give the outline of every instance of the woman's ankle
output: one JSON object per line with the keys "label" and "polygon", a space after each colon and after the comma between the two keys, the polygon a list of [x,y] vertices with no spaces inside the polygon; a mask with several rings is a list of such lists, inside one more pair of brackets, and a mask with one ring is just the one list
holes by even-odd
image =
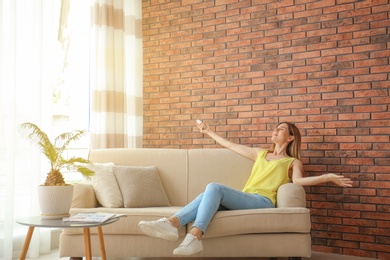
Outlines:
{"label": "woman's ankle", "polygon": [[193,235],[199,240],[201,240],[203,233],[203,231],[196,227],[192,227],[189,233]]}
{"label": "woman's ankle", "polygon": [[170,217],[168,219],[172,225],[173,226],[176,228],[179,228],[180,226],[180,222],[178,218],[174,216]]}

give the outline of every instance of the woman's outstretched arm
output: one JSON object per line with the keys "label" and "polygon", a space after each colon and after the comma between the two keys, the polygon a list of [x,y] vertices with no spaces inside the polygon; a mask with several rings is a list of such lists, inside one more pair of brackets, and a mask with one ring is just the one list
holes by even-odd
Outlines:
{"label": "woman's outstretched arm", "polygon": [[209,128],[209,125],[204,122],[197,122],[197,126],[202,134],[203,133],[204,133],[208,135],[218,143],[226,148],[231,150],[237,153],[254,161],[255,161],[261,148],[256,148],[250,147],[243,145],[234,143],[220,136],[214,132]]}
{"label": "woman's outstretched arm", "polygon": [[293,161],[292,166],[292,179],[293,183],[299,184],[303,186],[309,186],[316,185],[324,183],[331,182],[339,186],[344,187],[352,187],[353,182],[352,181],[352,180],[341,175],[338,175],[333,173],[329,173],[318,176],[304,177],[303,176],[303,166],[302,162],[297,159]]}

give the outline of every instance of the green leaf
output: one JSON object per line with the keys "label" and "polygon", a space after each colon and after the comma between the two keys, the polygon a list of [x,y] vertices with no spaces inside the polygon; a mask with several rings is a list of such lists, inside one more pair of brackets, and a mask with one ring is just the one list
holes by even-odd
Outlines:
{"label": "green leaf", "polygon": [[41,130],[38,126],[32,123],[27,122],[20,125],[26,138],[30,140],[38,149],[42,154],[46,156],[49,161],[51,165],[51,169],[60,171],[65,168],[71,171],[77,171],[81,173],[86,176],[91,176],[95,173],[93,171],[85,167],[78,165],[78,163],[82,163],[86,164],[90,163],[89,160],[85,159],[81,157],[74,157],[67,159],[63,158],[62,154],[72,142],[78,141],[85,134],[85,130],[75,130],[70,132],[64,133],[55,138],[54,143],[51,142],[46,133]]}

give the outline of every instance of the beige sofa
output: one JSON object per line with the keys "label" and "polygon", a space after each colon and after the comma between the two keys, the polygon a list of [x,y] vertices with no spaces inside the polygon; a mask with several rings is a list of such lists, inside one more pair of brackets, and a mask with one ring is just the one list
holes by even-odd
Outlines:
{"label": "beige sofa", "polygon": [[[191,224],[179,229],[179,239],[173,242],[146,236],[139,230],[138,223],[142,220],[154,220],[172,215],[202,192],[207,184],[211,182],[222,183],[234,188],[241,189],[249,176],[253,162],[226,149],[145,149],[103,149],[90,151],[89,158],[92,162],[106,163],[111,162],[117,165],[140,166],[156,166],[163,186],[168,198],[170,205],[165,207],[113,208],[105,208],[100,206],[95,196],[93,187],[89,184],[81,184],[75,185],[74,198],[71,213],[84,212],[113,212],[127,215],[116,222],[103,227],[103,231],[107,257],[173,257],[172,252],[181,242]],[[204,250],[192,257],[307,257],[311,256],[310,213],[306,207],[305,192],[301,186],[290,183],[280,187],[277,198],[277,207],[270,209],[236,210],[218,212],[215,216],[203,238]],[[60,237],[60,257],[79,257],[84,255],[83,234],[81,229],[64,229]],[[96,230],[92,228],[92,256],[100,256]]]}

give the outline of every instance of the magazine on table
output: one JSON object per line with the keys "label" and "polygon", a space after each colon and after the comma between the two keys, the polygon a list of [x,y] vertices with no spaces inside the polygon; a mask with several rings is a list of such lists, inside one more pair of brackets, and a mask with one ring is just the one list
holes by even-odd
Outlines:
{"label": "magazine on table", "polygon": [[102,223],[114,218],[123,216],[121,214],[102,212],[84,212],[82,213],[78,213],[74,215],[69,217],[63,218],[63,222],[74,223],[72,222],[78,223],[76,222],[89,223]]}

